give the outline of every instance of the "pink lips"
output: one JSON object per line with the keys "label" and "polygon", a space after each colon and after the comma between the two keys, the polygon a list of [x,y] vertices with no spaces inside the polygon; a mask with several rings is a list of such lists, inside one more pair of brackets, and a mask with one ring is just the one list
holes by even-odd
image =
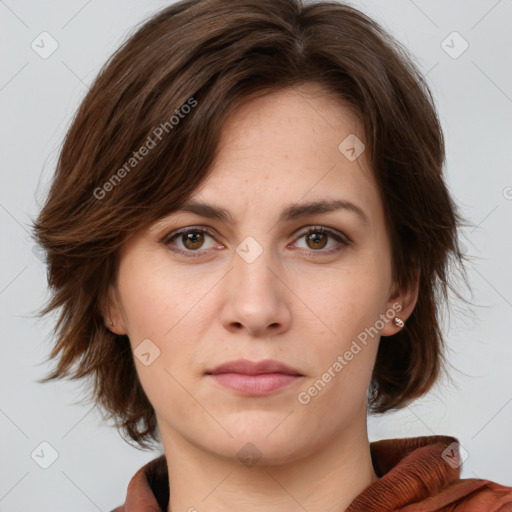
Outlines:
{"label": "pink lips", "polygon": [[284,388],[300,380],[304,376],[296,370],[278,361],[272,360],[265,360],[258,362],[253,362],[246,360],[237,360],[222,364],[214,369],[207,372],[216,382],[222,386],[239,392],[245,395],[254,396],[261,396]]}

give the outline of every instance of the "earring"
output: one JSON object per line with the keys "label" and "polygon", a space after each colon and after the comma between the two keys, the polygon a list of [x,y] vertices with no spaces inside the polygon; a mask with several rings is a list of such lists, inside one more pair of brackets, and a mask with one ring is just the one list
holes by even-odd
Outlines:
{"label": "earring", "polygon": [[404,325],[404,321],[401,318],[397,317],[395,317],[394,320],[395,324],[400,328],[403,328],[405,324]]}
{"label": "earring", "polygon": [[113,323],[111,319],[110,322],[110,326],[113,326]]}

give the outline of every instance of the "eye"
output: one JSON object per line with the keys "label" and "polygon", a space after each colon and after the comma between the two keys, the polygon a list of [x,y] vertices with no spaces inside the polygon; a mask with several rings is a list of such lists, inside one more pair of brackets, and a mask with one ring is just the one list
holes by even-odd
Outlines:
{"label": "eye", "polygon": [[[206,237],[213,239],[213,232],[205,228],[193,227],[189,227],[172,233],[164,238],[163,243],[169,246],[171,250],[187,257],[194,257],[201,256],[200,248],[205,251],[213,247],[215,244],[210,245],[210,247],[204,247]],[[217,244],[217,248],[223,248],[222,244]]]}
{"label": "eye", "polygon": [[[323,255],[335,253],[340,251],[346,246],[350,245],[350,240],[346,236],[321,226],[315,226],[310,228],[306,231],[300,234],[297,240],[305,239],[306,246],[302,249],[309,250],[310,254],[315,253],[319,253],[319,255]],[[332,241],[336,241],[339,243],[330,246],[327,250],[323,250],[329,244],[329,237]],[[297,246],[297,243],[292,244]]]}
{"label": "eye", "polygon": [[[199,257],[203,256],[205,252],[215,247],[220,250],[225,247],[221,244],[215,244],[215,234],[210,229],[203,227],[187,227],[166,236],[162,241],[172,251],[180,255],[187,257]],[[320,226],[314,226],[301,233],[296,240],[305,239],[306,247],[298,247],[300,249],[309,251],[309,255],[316,256],[333,254],[340,251],[351,243],[350,239],[346,236],[330,229]],[[324,250],[329,243],[329,238],[333,242],[338,242]],[[212,241],[209,246],[205,246],[205,242],[209,237]],[[297,247],[297,240],[291,245]]]}

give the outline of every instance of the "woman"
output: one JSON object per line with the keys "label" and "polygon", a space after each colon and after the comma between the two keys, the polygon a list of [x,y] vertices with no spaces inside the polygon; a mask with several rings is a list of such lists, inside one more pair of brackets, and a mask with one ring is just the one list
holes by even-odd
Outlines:
{"label": "woman", "polygon": [[431,388],[445,366],[439,310],[451,284],[450,263],[464,265],[456,234],[462,220],[443,180],[444,146],[442,133],[429,88],[403,48],[376,23],[351,6],[325,2],[302,6],[298,0],[190,0],[173,4],[142,25],[107,63],[86,96],[66,137],[48,199],[34,226],[37,241],[47,249],[52,299],[42,314],[61,308],[52,356],[59,364],[44,381],[65,376],[94,378],[93,397],[129,438],[145,448],[150,440],[161,441],[165,453],[140,469],[130,482],[125,503],[116,512],[271,510],[389,511],[512,510],[512,488],[485,480],[459,478],[461,459],[457,439],[442,435],[368,442],[367,411],[380,413],[406,406]]}

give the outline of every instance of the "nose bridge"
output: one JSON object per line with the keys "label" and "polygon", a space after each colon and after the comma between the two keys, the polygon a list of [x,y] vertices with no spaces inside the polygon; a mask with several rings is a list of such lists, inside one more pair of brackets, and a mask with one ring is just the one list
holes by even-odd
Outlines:
{"label": "nose bridge", "polygon": [[229,292],[223,310],[222,317],[224,326],[230,330],[235,325],[244,327],[253,334],[258,333],[265,333],[268,328],[272,328],[274,333],[276,328],[282,329],[288,326],[290,319],[290,313],[280,279],[276,276],[278,269],[274,255],[269,247],[265,246],[254,237],[248,236],[237,246],[233,261],[233,270],[227,275]]}
{"label": "nose bridge", "polygon": [[264,247],[262,237],[260,237],[261,243],[254,236],[247,236],[236,248],[237,255],[234,261],[235,265],[234,276],[237,280],[240,279],[238,285],[250,290],[268,293],[270,287],[274,287],[276,278],[275,259],[268,245]]}

